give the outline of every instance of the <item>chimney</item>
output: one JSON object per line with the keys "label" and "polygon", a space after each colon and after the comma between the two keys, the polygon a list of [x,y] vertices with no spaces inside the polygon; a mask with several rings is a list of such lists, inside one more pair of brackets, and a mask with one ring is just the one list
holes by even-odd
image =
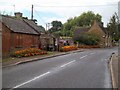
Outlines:
{"label": "chimney", "polygon": [[16,18],[22,18],[22,14],[24,13],[17,12],[15,13],[14,13]]}
{"label": "chimney", "polygon": [[98,24],[102,27],[104,27],[104,23],[102,22],[101,22]]}

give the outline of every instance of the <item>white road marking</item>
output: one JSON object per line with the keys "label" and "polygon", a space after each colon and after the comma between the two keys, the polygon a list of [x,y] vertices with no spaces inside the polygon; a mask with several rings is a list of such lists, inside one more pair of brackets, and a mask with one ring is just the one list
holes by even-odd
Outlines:
{"label": "white road marking", "polygon": [[90,55],[93,55],[95,53],[90,53]]}
{"label": "white road marking", "polygon": [[67,63],[59,67],[64,67],[76,61],[77,60],[73,60],[73,61]]}
{"label": "white road marking", "polygon": [[108,59],[101,59],[101,61],[108,61]]}
{"label": "white road marking", "polygon": [[[25,82],[21,84],[17,85],[10,90],[12,90],[16,88],[18,88],[24,85],[36,80],[52,72],[49,72],[51,71],[47,72],[41,75],[37,76],[32,79]],[[67,63],[59,67],[62,68],[76,61],[77,60],[73,60],[73,61]]]}
{"label": "white road marking", "polygon": [[18,85],[14,87],[13,88],[13,89],[16,88],[20,87],[26,84],[31,82],[44,76],[50,73],[51,72],[47,72],[43,74],[33,78],[33,79],[30,80]]}
{"label": "white road marking", "polygon": [[105,59],[106,62],[108,59]]}
{"label": "white road marking", "polygon": [[87,57],[89,55],[85,55],[85,56],[80,57],[80,59]]}

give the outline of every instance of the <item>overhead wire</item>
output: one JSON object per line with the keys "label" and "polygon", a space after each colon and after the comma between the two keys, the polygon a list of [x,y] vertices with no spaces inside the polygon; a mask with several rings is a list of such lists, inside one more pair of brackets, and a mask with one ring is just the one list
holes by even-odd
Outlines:
{"label": "overhead wire", "polygon": [[119,4],[107,4],[105,5],[83,5],[79,6],[81,5],[68,6],[60,6],[48,5],[50,6],[46,5],[48,6],[38,5],[33,5],[36,7],[48,7],[55,8],[53,7],[58,8],[63,8],[76,7],[96,7],[109,6],[114,6]]}

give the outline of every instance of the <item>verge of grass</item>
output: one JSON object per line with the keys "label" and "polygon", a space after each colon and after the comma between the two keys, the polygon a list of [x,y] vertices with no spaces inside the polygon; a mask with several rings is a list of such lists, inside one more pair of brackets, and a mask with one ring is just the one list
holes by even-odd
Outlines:
{"label": "verge of grass", "polygon": [[47,54],[42,55],[38,55],[27,57],[23,57],[19,58],[15,57],[9,57],[1,60],[1,61],[3,65],[7,65],[18,62],[18,61],[22,61],[26,59],[38,58],[37,57],[39,58],[42,57],[44,57],[57,54],[61,52],[52,52],[48,51]]}

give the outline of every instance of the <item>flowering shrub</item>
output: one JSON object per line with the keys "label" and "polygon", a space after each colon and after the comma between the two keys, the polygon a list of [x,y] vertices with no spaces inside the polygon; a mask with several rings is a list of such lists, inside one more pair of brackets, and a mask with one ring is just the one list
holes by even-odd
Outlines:
{"label": "flowering shrub", "polygon": [[61,48],[61,51],[66,51],[64,52],[68,51],[77,50],[77,47],[75,46],[65,46]]}
{"label": "flowering shrub", "polygon": [[30,56],[39,55],[47,54],[47,52],[45,51],[39,50],[41,49],[33,48],[27,48],[29,49],[20,50],[15,52],[14,55],[16,57],[26,57]]}

